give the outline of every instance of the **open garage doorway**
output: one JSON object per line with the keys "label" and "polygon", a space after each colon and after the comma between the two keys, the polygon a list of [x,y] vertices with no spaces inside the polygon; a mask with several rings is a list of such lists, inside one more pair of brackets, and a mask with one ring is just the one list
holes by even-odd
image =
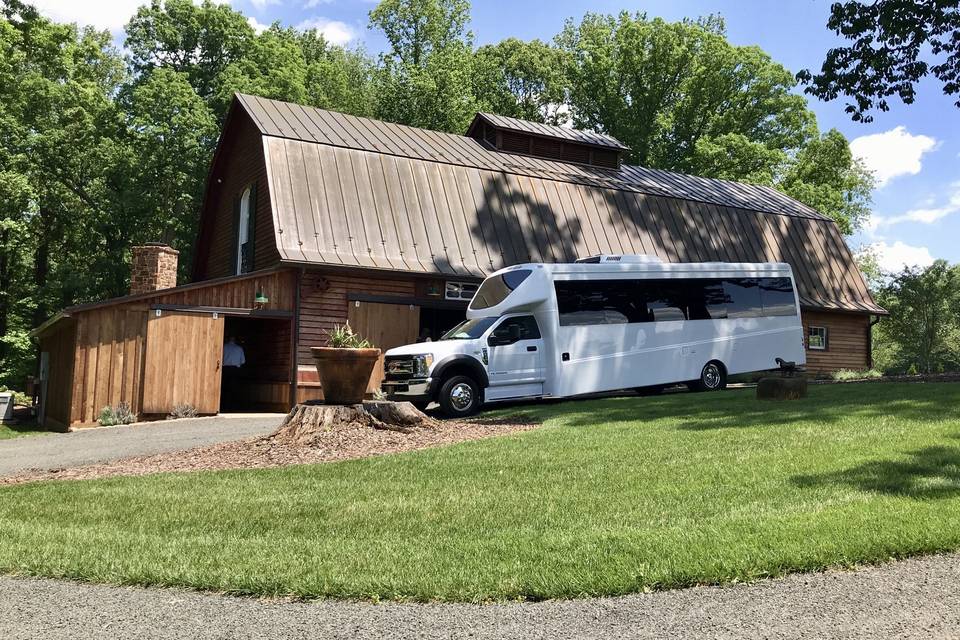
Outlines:
{"label": "open garage doorway", "polygon": [[450,308],[446,307],[440,308],[421,307],[420,312],[418,336],[418,341],[422,342],[428,339],[435,341],[465,319],[465,306],[461,308]]}
{"label": "open garage doorway", "polygon": [[225,319],[224,332],[224,344],[220,408],[220,413],[273,412],[284,412],[289,409],[292,365],[291,320],[287,318],[271,318],[240,316],[230,316]]}

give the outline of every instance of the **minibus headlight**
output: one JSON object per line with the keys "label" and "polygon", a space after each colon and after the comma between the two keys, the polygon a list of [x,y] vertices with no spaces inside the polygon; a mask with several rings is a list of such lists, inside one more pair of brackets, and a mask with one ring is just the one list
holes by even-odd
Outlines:
{"label": "minibus headlight", "polygon": [[418,355],[413,357],[414,367],[415,376],[424,378],[429,376],[430,369],[433,363],[433,354],[425,354],[423,355]]}

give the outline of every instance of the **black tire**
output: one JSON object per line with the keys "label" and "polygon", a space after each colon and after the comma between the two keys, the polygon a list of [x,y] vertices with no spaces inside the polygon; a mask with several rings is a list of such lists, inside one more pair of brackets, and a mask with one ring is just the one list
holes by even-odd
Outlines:
{"label": "black tire", "polygon": [[450,418],[465,417],[476,413],[480,406],[480,387],[472,378],[462,375],[456,375],[448,379],[441,385],[437,400],[443,413]]}
{"label": "black tire", "polygon": [[688,383],[689,390],[703,392],[720,390],[725,388],[727,384],[727,375],[726,370],[722,363],[715,361],[710,361],[704,365],[699,379]]}

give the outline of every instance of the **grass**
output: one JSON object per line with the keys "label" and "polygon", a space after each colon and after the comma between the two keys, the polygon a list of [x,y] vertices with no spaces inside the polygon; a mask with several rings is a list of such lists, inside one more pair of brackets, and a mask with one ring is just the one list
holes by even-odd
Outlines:
{"label": "grass", "polygon": [[960,384],[819,385],[806,400],[787,403],[757,402],[752,390],[607,399],[509,408],[500,413],[521,413],[546,419],[545,427],[528,433],[395,456],[284,469],[186,474],[25,485],[0,489],[0,571],[118,583],[176,585],[251,594],[430,600],[534,599],[616,594],[697,584],[746,580],[788,572],[881,561],[894,557],[960,548]]}
{"label": "grass", "polygon": [[18,437],[49,433],[51,432],[40,427],[33,421],[28,423],[21,423],[13,425],[0,424],[0,440],[8,439]]}

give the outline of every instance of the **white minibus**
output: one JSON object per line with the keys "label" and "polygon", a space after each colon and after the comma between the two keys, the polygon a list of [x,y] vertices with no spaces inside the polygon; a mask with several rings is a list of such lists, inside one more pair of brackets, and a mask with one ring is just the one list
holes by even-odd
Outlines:
{"label": "white minibus", "polygon": [[503,269],[486,278],[469,304],[467,318],[437,341],[402,346],[385,352],[383,390],[392,401],[408,400],[421,407],[435,400],[447,416],[471,415],[482,403],[532,398],[559,398],[632,388],[654,391],[681,382],[696,390],[722,390],[729,375],[776,368],[778,358],[801,365],[806,362],[797,294],[791,267],[784,263],[665,263],[651,256],[598,256],[566,264],[522,264]]}

